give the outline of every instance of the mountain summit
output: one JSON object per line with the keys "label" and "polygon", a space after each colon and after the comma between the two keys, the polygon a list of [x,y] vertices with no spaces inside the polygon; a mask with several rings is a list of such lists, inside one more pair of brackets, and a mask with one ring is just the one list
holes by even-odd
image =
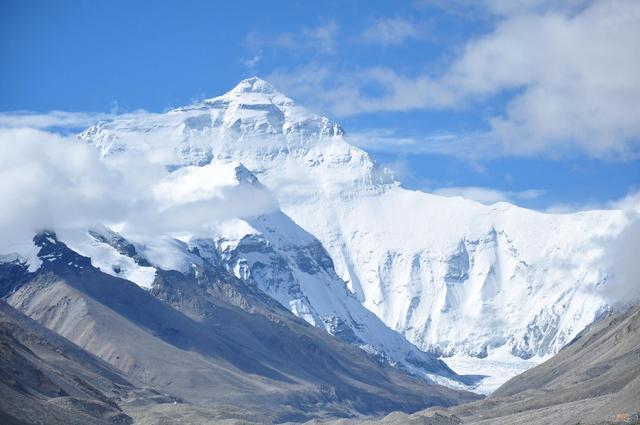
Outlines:
{"label": "mountain summit", "polygon": [[260,93],[267,96],[271,95],[284,97],[285,96],[278,92],[272,84],[256,76],[254,76],[241,81],[232,89],[224,96],[229,96],[234,95],[239,96],[243,94],[250,93]]}

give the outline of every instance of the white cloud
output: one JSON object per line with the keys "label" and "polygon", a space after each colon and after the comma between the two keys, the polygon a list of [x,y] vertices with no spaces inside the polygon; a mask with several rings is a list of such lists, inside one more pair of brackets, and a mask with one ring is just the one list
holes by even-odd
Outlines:
{"label": "white cloud", "polygon": [[245,43],[249,49],[256,51],[261,51],[265,49],[285,49],[292,53],[296,53],[312,51],[316,53],[330,54],[334,52],[336,48],[336,38],[340,29],[334,20],[329,20],[314,27],[307,27],[303,28],[297,32],[285,32],[274,35],[267,35],[254,32],[249,33],[245,39]]}
{"label": "white cloud", "polygon": [[333,21],[329,21],[314,28],[303,30],[303,39],[308,39],[316,47],[326,52],[334,52],[336,45],[336,38],[338,31],[338,25]]}
{"label": "white cloud", "polygon": [[608,204],[623,211],[627,219],[627,225],[613,238],[603,241],[604,254],[603,261],[610,272],[610,280],[602,289],[606,298],[613,303],[617,302],[628,305],[634,304],[640,301],[640,263],[637,256],[640,251],[640,192],[632,193],[620,200]]}
{"label": "white cloud", "polygon": [[633,218],[640,218],[640,191],[636,192],[632,192],[620,199],[615,200],[608,202],[604,208],[611,209],[618,209],[624,211],[628,217]]}
{"label": "white cloud", "polygon": [[[61,231],[68,229],[83,229],[102,224],[117,224],[126,232],[142,235],[170,234],[186,232],[206,235],[214,221],[232,218],[254,216],[277,208],[274,199],[260,187],[243,186],[228,178],[212,188],[212,180],[198,187],[198,198],[176,203],[166,197],[163,188],[185,188],[185,173],[190,170],[182,169],[169,173],[164,166],[153,163],[152,158],[133,156],[117,162],[103,162],[95,148],[71,137],[31,128],[0,128],[0,196],[0,254],[10,253],[6,247],[29,241],[34,232],[46,229]],[[246,198],[256,201],[247,203]]]}
{"label": "white cloud", "polygon": [[590,4],[594,0],[417,0],[413,3],[419,8],[430,6],[435,7],[454,14],[465,16],[472,19],[491,17],[501,17],[529,13],[544,13],[551,12],[574,13]]}
{"label": "white cloud", "polygon": [[205,236],[220,220],[244,218],[275,210],[279,207],[275,199],[261,184],[239,184],[236,178],[235,170],[239,163],[231,162],[226,164],[214,163],[203,166],[190,166],[179,169],[161,179],[150,188],[154,199],[154,210],[139,217],[128,225],[130,229],[136,231],[143,229],[152,234],[159,233],[179,233],[183,232],[196,233],[204,232]]}
{"label": "white cloud", "polygon": [[508,105],[504,115],[493,117],[490,121],[494,137],[500,140],[507,151],[522,154],[548,153],[552,154],[575,148],[585,151],[594,157],[611,156],[623,159],[637,153],[640,129],[640,86],[638,80],[640,67],[640,3],[600,1],[572,18],[556,14],[516,16],[501,23],[491,35],[469,43],[463,54],[453,65],[442,82],[454,91],[458,99],[473,96],[488,96],[512,89],[522,89],[521,94],[515,96]]}
{"label": "white cloud", "polygon": [[[390,68],[376,67],[354,71],[337,70],[329,65],[313,63],[292,69],[276,69],[267,78],[287,93],[314,103],[317,108],[330,111],[337,116],[350,116],[383,111],[402,111],[432,107],[451,106],[455,100],[453,94],[445,90],[433,80],[426,76],[411,77],[400,75]],[[376,95],[370,95],[366,90],[372,87],[378,88]]]}
{"label": "white cloud", "polygon": [[4,127],[10,128],[16,127],[38,129],[60,128],[79,129],[86,128],[100,121],[108,121],[116,118],[121,119],[133,118],[142,115],[146,115],[151,114],[143,110],[139,110],[128,113],[101,113],[73,112],[53,110],[48,112],[40,113],[28,111],[4,112],[0,112],[0,128]]}
{"label": "white cloud", "polygon": [[409,39],[418,37],[420,32],[417,26],[410,21],[397,17],[393,18],[382,18],[378,19],[370,26],[363,31],[362,38],[365,41],[379,44],[385,47],[392,45],[400,44]]}
{"label": "white cloud", "polygon": [[597,267],[603,267],[607,272],[607,283],[594,289],[611,304],[626,306],[637,304],[640,300],[640,263],[637,256],[640,251],[640,192],[633,192],[622,198],[606,202],[572,205],[566,204],[553,207],[546,212],[559,213],[575,213],[579,211],[605,210],[620,210],[624,215],[626,220],[621,229],[597,242],[597,246],[601,253],[595,260]]}
{"label": "white cloud", "polygon": [[579,10],[592,3],[592,0],[512,0],[508,1],[500,0],[484,0],[483,2],[488,11],[494,14],[504,16],[526,13],[544,13],[551,12],[574,13]]}
{"label": "white cloud", "polygon": [[275,70],[270,78],[287,92],[316,103],[318,107],[341,116],[355,115],[384,111],[403,111],[419,109],[453,109],[465,107],[504,94],[511,96],[503,112],[489,117],[485,140],[491,140],[491,147],[485,151],[501,155],[540,155],[559,157],[579,152],[598,158],[621,160],[634,159],[640,155],[640,38],[640,2],[628,0],[599,0],[571,8],[543,7],[544,2],[526,2],[539,7],[524,8],[530,13],[507,14],[495,22],[495,27],[490,33],[471,40],[445,70],[437,75],[431,74],[405,75],[385,66],[350,71],[316,63],[289,70],[285,69]]}
{"label": "white cloud", "polygon": [[347,133],[346,137],[349,142],[369,152],[401,153],[406,154],[443,154],[460,157],[472,160],[488,159],[500,155],[500,146],[486,133],[477,133],[459,134],[442,132],[420,137],[400,134],[396,130],[380,128],[351,133]]}
{"label": "white cloud", "polygon": [[574,213],[583,211],[602,210],[623,210],[628,217],[640,217],[640,192],[635,192],[632,190],[629,194],[619,199],[615,199],[606,201],[588,201],[577,203],[557,203],[552,205],[545,209],[545,212],[556,214]]}
{"label": "white cloud", "polygon": [[368,151],[387,152],[397,152],[414,153],[423,152],[422,149],[427,149],[427,143],[421,143],[413,137],[400,135],[393,129],[378,128],[352,133],[348,133],[347,137],[350,143]]}
{"label": "white cloud", "polygon": [[605,295],[611,300],[615,301],[620,301],[626,304],[634,304],[640,301],[640,281],[637,276],[640,276],[640,264],[638,261],[638,252],[640,252],[640,220],[636,216],[625,228],[607,247],[607,257],[612,275],[612,282],[607,286]]}
{"label": "white cloud", "polygon": [[4,243],[13,240],[27,240],[32,232],[48,228],[57,228],[61,226],[85,226],[119,219],[119,211],[130,209],[129,200],[114,188],[127,189],[121,175],[108,169],[99,159],[95,149],[67,138],[38,130],[21,128],[17,129],[0,129],[0,179],[3,183],[0,187],[0,225]]}
{"label": "white cloud", "polygon": [[263,57],[259,54],[256,54],[250,58],[246,59],[243,61],[243,65],[250,69],[254,69]]}
{"label": "white cloud", "polygon": [[537,198],[545,193],[545,190],[533,189],[522,191],[502,191],[495,189],[483,187],[466,186],[464,187],[451,187],[439,188],[429,191],[435,194],[450,197],[455,197],[457,196],[476,201],[487,205],[499,202],[503,202],[518,203],[516,201],[529,200]]}

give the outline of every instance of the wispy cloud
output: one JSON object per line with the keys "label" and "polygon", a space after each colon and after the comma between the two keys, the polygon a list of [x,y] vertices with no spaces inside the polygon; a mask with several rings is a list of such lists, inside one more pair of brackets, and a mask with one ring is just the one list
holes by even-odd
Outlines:
{"label": "wispy cloud", "polygon": [[0,112],[0,127],[11,128],[21,127],[39,129],[63,128],[64,129],[84,129],[100,121],[108,121],[116,119],[127,119],[152,114],[146,111],[141,110],[125,113],[120,113],[116,112],[108,113],[74,112],[54,110],[55,111],[43,112],[20,111],[10,112]]}
{"label": "wispy cloud", "polygon": [[[267,77],[286,92],[318,104],[323,109],[328,110],[339,116],[351,116],[384,111],[405,111],[415,109],[448,107],[454,105],[456,98],[454,94],[427,76],[410,76],[402,75],[387,67],[376,67],[354,70],[340,70],[330,64],[310,63],[291,69],[276,69]],[[370,92],[373,87],[375,94]]]}
{"label": "wispy cloud", "polygon": [[293,54],[302,53],[307,53],[311,51],[321,54],[329,54],[335,52],[337,44],[336,40],[339,30],[339,28],[335,21],[329,20],[314,27],[305,27],[296,32],[284,32],[273,35],[259,33],[254,31],[249,33],[245,39],[245,45],[252,51],[262,51],[268,49],[286,50]]}
{"label": "wispy cloud", "polygon": [[243,62],[242,62],[244,66],[250,69],[254,69],[260,61],[262,59],[262,55],[260,54],[256,54],[251,57],[243,60]]}
{"label": "wispy cloud", "polygon": [[521,191],[504,191],[486,187],[466,186],[458,186],[456,187],[446,187],[427,190],[435,194],[448,197],[462,197],[467,199],[471,199],[484,204],[493,204],[499,202],[519,203],[517,201],[530,200],[540,197],[547,192],[541,189],[532,189]]}
{"label": "wispy cloud", "polygon": [[362,32],[362,39],[367,42],[379,44],[385,47],[400,44],[410,39],[418,37],[421,32],[416,24],[408,20],[397,17],[392,18],[380,18],[376,20]]}
{"label": "wispy cloud", "polygon": [[605,201],[590,201],[569,203],[565,202],[556,203],[551,205],[545,209],[545,212],[557,214],[569,213],[574,213],[582,211],[601,210],[611,210],[611,209],[624,211],[631,217],[640,218],[640,191],[631,190],[628,194],[621,198]]}
{"label": "wispy cloud", "polygon": [[473,161],[492,159],[503,155],[502,147],[498,143],[489,133],[478,132],[474,133],[463,133],[441,132],[419,136],[402,134],[393,129],[380,128],[345,134],[349,142],[369,152],[376,152],[402,154],[437,154],[448,155]]}
{"label": "wispy cloud", "polygon": [[419,8],[428,7],[434,7],[450,13],[467,17],[471,19],[483,19],[489,17],[502,17],[532,13],[548,13],[552,12],[571,13],[575,13],[590,4],[594,0],[512,0],[508,1],[502,0],[414,0],[414,5]]}

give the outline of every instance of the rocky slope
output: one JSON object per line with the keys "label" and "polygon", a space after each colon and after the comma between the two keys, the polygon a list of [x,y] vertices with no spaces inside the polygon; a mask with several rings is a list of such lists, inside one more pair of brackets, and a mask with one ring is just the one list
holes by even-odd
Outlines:
{"label": "rocky slope", "polygon": [[[477,398],[471,394],[428,384],[375,361],[358,348],[341,342],[296,317],[261,291],[203,260],[196,252],[184,252],[192,260],[190,272],[169,271],[158,268],[151,288],[146,290],[126,280],[103,273],[91,264],[91,260],[71,250],[52,233],[40,233],[34,240],[42,266],[30,273],[26,265],[18,261],[2,264],[1,294],[12,306],[105,361],[129,378],[174,395],[181,401],[199,405],[205,410],[213,406],[235,406],[248,414],[261,412],[265,421],[301,420],[313,416],[376,414],[396,409],[411,411],[429,405],[447,405]],[[180,405],[159,406],[168,415],[186,409]]]}
{"label": "rocky slope", "polygon": [[0,399],[0,422],[7,425],[20,424],[131,424],[134,420],[123,411],[123,406],[133,403],[149,406],[158,403],[171,403],[176,400],[151,389],[142,389],[133,384],[111,366],[35,322],[0,299]]}

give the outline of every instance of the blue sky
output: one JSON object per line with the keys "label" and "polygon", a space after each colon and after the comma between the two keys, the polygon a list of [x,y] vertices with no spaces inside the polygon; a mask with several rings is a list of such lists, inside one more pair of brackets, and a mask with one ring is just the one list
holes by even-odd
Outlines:
{"label": "blue sky", "polygon": [[399,2],[365,1],[290,2],[130,1],[91,2],[71,1],[1,1],[0,8],[0,112],[27,111],[44,115],[53,110],[87,113],[119,114],[137,110],[160,111],[226,92],[243,78],[258,74],[301,103],[340,122],[354,141],[395,171],[407,186],[447,194],[463,194],[486,202],[507,199],[524,206],[558,210],[600,207],[640,189],[640,7],[634,1],[532,0],[497,1],[433,0]]}

